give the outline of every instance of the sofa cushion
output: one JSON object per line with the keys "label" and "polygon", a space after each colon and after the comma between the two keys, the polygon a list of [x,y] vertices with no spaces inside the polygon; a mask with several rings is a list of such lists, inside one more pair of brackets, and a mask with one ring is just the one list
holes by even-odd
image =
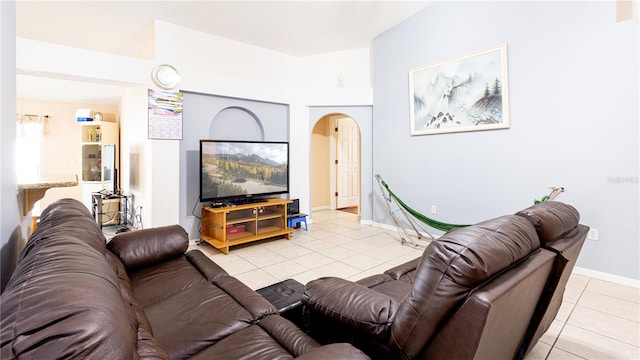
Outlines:
{"label": "sofa cushion", "polygon": [[290,322],[278,316],[268,316],[256,324],[241,330],[223,339],[214,345],[195,355],[192,359],[246,359],[257,360],[290,359],[294,358],[311,360],[368,359],[363,353],[349,344],[339,343],[322,346],[315,341]]}
{"label": "sofa cushion", "polygon": [[244,329],[238,331],[228,336],[212,346],[208,347],[191,357],[192,360],[227,359],[267,360],[276,359],[293,359],[293,356],[258,325],[253,325]]}
{"label": "sofa cushion", "polygon": [[535,229],[531,222],[519,216],[509,215],[483,222],[473,226],[452,230],[430,244],[426,249],[416,271],[413,288],[406,300],[400,304],[391,328],[392,344],[400,354],[409,358],[415,357],[437,330],[441,323],[453,309],[459,306],[472,289],[500,273],[505,269],[523,259],[539,248],[539,242]]}
{"label": "sofa cushion", "polygon": [[194,285],[158,302],[146,307],[145,311],[153,327],[154,335],[167,351],[172,359],[183,359],[191,356],[222,339],[254,323],[253,316],[223,290],[209,283],[203,282]]}
{"label": "sofa cushion", "polygon": [[133,272],[129,272],[129,276],[134,296],[143,308],[167,298],[196,284],[201,283],[207,283],[207,279],[184,257],[178,257],[155,265],[155,266],[143,268]]}
{"label": "sofa cushion", "polygon": [[579,212],[575,208],[570,205],[559,202],[551,201],[547,201],[532,206],[517,213],[517,215],[524,217],[533,223],[543,246],[559,238],[563,235],[577,226],[579,222],[580,218]]}
{"label": "sofa cushion", "polygon": [[395,299],[399,303],[403,300],[406,295],[410,292],[412,285],[411,283],[404,281],[399,281],[385,272],[384,274],[375,274],[356,281],[357,284],[362,285],[377,292],[384,294]]}
{"label": "sofa cushion", "polygon": [[129,271],[145,267],[178,257],[183,255],[188,247],[188,236],[185,230],[178,225],[172,225],[163,227],[153,228],[119,234],[112,239],[107,246],[123,263],[127,269]]}
{"label": "sofa cushion", "polygon": [[378,292],[384,294],[395,299],[397,303],[401,303],[410,292],[412,288],[412,284],[408,282],[400,280],[391,281],[379,284],[370,288]]}

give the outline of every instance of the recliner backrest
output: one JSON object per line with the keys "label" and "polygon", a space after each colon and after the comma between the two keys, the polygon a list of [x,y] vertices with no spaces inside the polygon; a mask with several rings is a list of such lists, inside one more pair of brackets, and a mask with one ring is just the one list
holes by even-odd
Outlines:
{"label": "recliner backrest", "polygon": [[470,227],[462,228],[448,232],[427,247],[417,268],[411,292],[399,307],[391,327],[390,346],[404,358],[413,358],[426,346],[439,327],[464,300],[473,289],[484,283],[525,258],[541,246],[533,224],[525,218],[514,215],[507,215],[480,223]]}
{"label": "recliner backrest", "polygon": [[527,334],[517,358],[524,358],[538,340],[549,328],[559,310],[567,283],[586,238],[589,227],[579,224],[580,214],[576,209],[570,205],[554,201],[547,201],[532,206],[526,209],[519,211],[516,215],[524,217],[533,223],[541,241],[541,246],[557,254],[553,272],[549,279],[545,294],[541,297],[539,305],[533,317]]}
{"label": "recliner backrest", "polygon": [[531,221],[535,227],[543,247],[555,241],[574,228],[578,225],[580,218],[579,212],[572,206],[564,203],[553,201],[547,201],[532,206],[526,209],[519,211],[516,215],[524,217]]}

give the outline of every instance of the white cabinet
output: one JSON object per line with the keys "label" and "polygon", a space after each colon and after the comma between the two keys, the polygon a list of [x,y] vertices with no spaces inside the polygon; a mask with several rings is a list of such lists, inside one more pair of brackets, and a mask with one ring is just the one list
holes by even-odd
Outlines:
{"label": "white cabinet", "polygon": [[112,122],[100,122],[94,121],[81,124],[81,158],[82,170],[81,179],[82,195],[83,201],[88,208],[91,209],[91,193],[104,191],[113,193],[118,190],[113,186],[117,183],[117,171],[115,170],[119,165],[119,128],[118,123]]}

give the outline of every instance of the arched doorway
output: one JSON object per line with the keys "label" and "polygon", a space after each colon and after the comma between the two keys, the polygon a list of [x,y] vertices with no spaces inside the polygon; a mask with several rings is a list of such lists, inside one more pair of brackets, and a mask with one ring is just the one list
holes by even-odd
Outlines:
{"label": "arched doorway", "polygon": [[360,214],[361,204],[361,147],[360,130],[357,123],[349,116],[338,113],[332,113],[324,116],[317,121],[313,128],[311,138],[311,206],[312,210],[331,209],[337,209],[353,213]]}

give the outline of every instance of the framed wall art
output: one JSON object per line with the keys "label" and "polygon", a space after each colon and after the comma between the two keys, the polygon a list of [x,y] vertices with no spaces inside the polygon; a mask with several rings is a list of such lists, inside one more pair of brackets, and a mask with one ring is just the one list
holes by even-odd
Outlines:
{"label": "framed wall art", "polygon": [[457,132],[500,129],[509,128],[507,65],[507,50],[506,43],[493,47],[430,64],[417,67],[409,70],[410,114],[411,135],[422,135]]}

